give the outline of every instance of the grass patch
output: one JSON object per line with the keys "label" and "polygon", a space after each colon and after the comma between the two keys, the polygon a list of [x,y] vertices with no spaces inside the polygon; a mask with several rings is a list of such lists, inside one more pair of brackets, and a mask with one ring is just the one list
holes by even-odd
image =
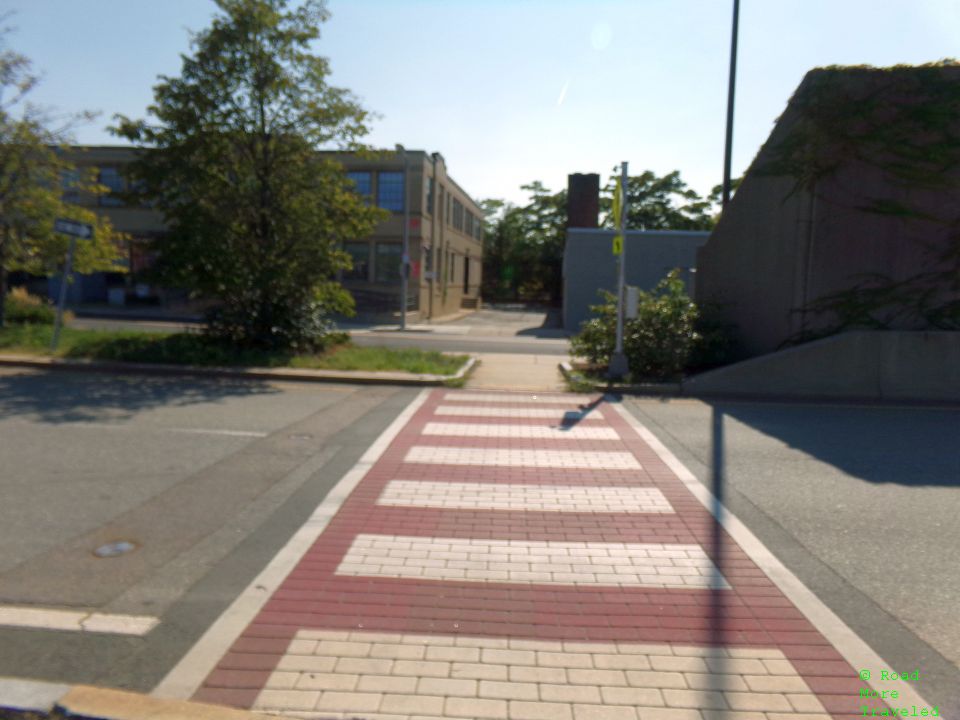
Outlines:
{"label": "grass patch", "polygon": [[[345,333],[330,334],[327,350],[311,354],[244,349],[220,342],[198,333],[178,333],[174,334],[133,331],[82,330],[65,327],[62,331],[56,357],[109,361],[207,366],[243,366],[372,371],[400,371],[444,375],[454,374],[468,358],[464,355],[450,356],[434,351],[353,346]],[[0,330],[0,351],[15,353],[49,356],[53,329],[51,325],[12,324]]]}
{"label": "grass patch", "polygon": [[455,373],[468,358],[464,355],[445,355],[437,351],[428,351],[412,348],[397,349],[377,347],[360,347],[352,345],[342,345],[324,354],[312,356],[299,356],[292,358],[291,366],[301,368],[344,370],[393,371],[399,370],[420,374],[437,374],[446,375]]}

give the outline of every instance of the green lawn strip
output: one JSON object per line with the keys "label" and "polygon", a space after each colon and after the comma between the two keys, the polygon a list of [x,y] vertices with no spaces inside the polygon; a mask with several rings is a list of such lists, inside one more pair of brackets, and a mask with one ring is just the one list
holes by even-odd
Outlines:
{"label": "green lawn strip", "polygon": [[[283,367],[292,368],[373,371],[403,371],[420,374],[451,375],[461,368],[467,357],[462,355],[450,356],[434,351],[352,346],[349,342],[337,345],[324,352],[309,355],[239,348],[216,341],[197,333],[181,333],[171,334],[134,331],[80,330],[67,327],[62,330],[56,357],[109,361],[210,366]],[[0,352],[49,356],[52,331],[51,325],[11,324],[0,331]]]}

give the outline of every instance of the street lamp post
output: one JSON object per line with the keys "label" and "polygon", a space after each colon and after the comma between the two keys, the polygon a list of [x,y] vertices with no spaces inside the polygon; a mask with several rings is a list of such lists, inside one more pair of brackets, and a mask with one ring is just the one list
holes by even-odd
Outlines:
{"label": "street lamp post", "polygon": [[406,326],[408,279],[410,266],[409,249],[409,191],[407,154],[403,145],[397,144],[396,148],[401,154],[403,165],[403,183],[404,187],[403,202],[403,221],[401,275],[401,297],[400,330],[405,330]]}
{"label": "street lamp post", "polygon": [[726,207],[730,199],[731,187],[731,166],[735,87],[739,14],[739,0],[734,0],[733,7],[733,15],[730,62],[728,89],[724,167],[722,197],[722,208]]}

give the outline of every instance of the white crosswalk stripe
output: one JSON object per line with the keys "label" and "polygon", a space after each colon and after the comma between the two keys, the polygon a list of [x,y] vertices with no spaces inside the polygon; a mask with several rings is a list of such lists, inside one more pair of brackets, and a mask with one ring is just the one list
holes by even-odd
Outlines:
{"label": "white crosswalk stripe", "polygon": [[408,451],[404,462],[413,463],[456,465],[469,465],[554,468],[584,468],[614,470],[638,470],[642,467],[630,452],[604,452],[530,449],[478,448],[415,446]]}
{"label": "white crosswalk stripe", "polygon": [[619,436],[615,429],[608,427],[586,427],[574,426],[566,427],[556,426],[512,425],[477,423],[462,423],[452,422],[448,423],[430,422],[424,426],[423,434],[431,436],[450,436],[496,438],[578,440],[618,440]]}
{"label": "white crosswalk stripe", "polygon": [[633,487],[565,486],[532,484],[457,482],[438,482],[403,480],[395,480],[388,483],[378,500],[378,505],[466,509],[492,509],[522,511],[599,513],[674,513],[673,508],[659,489],[651,487]]}
{"label": "white crosswalk stripe", "polygon": [[687,544],[624,543],[500,540],[443,538],[362,534],[357,536],[336,571],[337,575],[366,576],[480,582],[666,588],[729,588],[728,584],[700,546]]}

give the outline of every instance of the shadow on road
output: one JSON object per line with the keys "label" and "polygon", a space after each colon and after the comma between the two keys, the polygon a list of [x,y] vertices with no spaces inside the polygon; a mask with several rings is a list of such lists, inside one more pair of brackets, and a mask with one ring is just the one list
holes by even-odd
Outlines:
{"label": "shadow on road", "polygon": [[905,407],[837,406],[742,403],[726,401],[712,403],[713,412],[728,416],[733,419],[858,478],[874,483],[892,483],[910,486],[960,486],[960,409],[944,409]]}
{"label": "shadow on road", "polygon": [[42,422],[56,423],[92,421],[129,417],[141,410],[164,406],[180,406],[213,402],[230,397],[248,396],[279,392],[265,381],[226,379],[202,379],[179,376],[149,376],[120,374],[76,373],[58,371],[0,375],[0,417],[29,416]]}

